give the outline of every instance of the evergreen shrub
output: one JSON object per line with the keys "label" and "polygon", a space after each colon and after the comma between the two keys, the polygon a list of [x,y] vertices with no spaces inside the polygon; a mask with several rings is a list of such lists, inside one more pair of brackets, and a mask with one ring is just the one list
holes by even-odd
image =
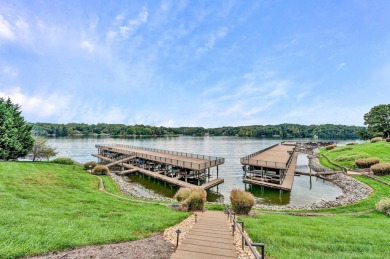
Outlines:
{"label": "evergreen shrub", "polygon": [[367,168],[371,167],[371,166],[379,163],[380,162],[379,158],[360,158],[355,160],[355,163],[357,167],[363,169],[363,168]]}
{"label": "evergreen shrub", "polygon": [[359,143],[353,142],[345,144],[348,146],[351,145],[357,145]]}
{"label": "evergreen shrub", "polygon": [[386,138],[386,142],[390,142],[390,137],[388,138]]}
{"label": "evergreen shrub", "polygon": [[385,175],[390,175],[390,163],[378,163],[376,164],[371,166],[371,168],[372,172],[376,175],[382,176]]}
{"label": "evergreen shrub", "polygon": [[390,197],[389,197],[381,199],[376,205],[376,208],[377,210],[382,212],[389,216],[390,216]]}
{"label": "evergreen shrub", "polygon": [[255,204],[255,200],[254,196],[250,193],[239,189],[233,189],[230,195],[230,199],[233,211],[238,214],[243,214],[247,215]]}
{"label": "evergreen shrub", "polygon": [[92,171],[92,174],[97,175],[108,175],[109,171],[108,167],[104,165],[96,165]]}

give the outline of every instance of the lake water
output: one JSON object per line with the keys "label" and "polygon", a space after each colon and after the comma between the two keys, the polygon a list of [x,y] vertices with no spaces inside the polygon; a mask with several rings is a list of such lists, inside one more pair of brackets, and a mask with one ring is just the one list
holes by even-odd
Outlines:
{"label": "lake water", "polygon": [[[342,193],[338,187],[329,182],[314,177],[304,176],[295,176],[292,192],[285,192],[277,190],[245,184],[242,182],[243,176],[242,166],[240,163],[240,158],[282,141],[279,139],[262,139],[231,137],[197,137],[181,136],[179,137],[147,138],[127,138],[93,137],[50,138],[47,143],[56,148],[59,153],[57,157],[69,157],[77,161],[82,163],[96,159],[90,155],[97,153],[96,144],[110,144],[115,143],[177,151],[221,157],[225,158],[225,163],[219,166],[219,177],[224,178],[225,182],[217,187],[212,188],[208,196],[210,201],[215,201],[228,202],[230,191],[234,188],[246,189],[254,194],[257,198],[257,203],[268,204],[277,204],[284,205],[289,204],[302,205],[320,201],[321,199],[328,200],[333,200]],[[149,193],[168,197],[172,197],[177,188],[141,175],[130,176],[130,181],[135,183],[140,192]],[[306,155],[300,154],[298,160],[299,171],[308,171]]]}

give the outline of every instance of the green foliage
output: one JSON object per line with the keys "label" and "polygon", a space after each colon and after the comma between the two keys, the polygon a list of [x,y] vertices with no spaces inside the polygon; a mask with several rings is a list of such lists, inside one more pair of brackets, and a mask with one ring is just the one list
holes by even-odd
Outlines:
{"label": "green foliage", "polygon": [[180,188],[176,193],[173,198],[177,200],[179,202],[181,202],[189,197],[191,193],[191,189],[189,188]]}
{"label": "green foliage", "polygon": [[[70,166],[56,164],[44,162],[2,162],[0,166],[0,254],[0,258],[23,258],[52,251],[65,250],[89,245],[114,243],[145,238],[153,234],[178,223],[187,217],[188,213],[179,212],[159,205],[132,202],[124,199],[119,199],[97,190],[99,179],[90,175],[80,166],[74,166],[75,170]],[[101,176],[111,186],[115,186],[111,177]]]}
{"label": "green foliage", "polygon": [[331,150],[335,148],[336,146],[336,144],[332,144],[330,145],[329,145],[325,147],[327,151],[328,150]]}
{"label": "green foliage", "polygon": [[358,138],[357,131],[366,129],[363,127],[327,124],[323,125],[308,125],[290,124],[268,125],[261,125],[230,127],[212,128],[194,127],[180,127],[176,128],[158,127],[143,125],[106,124],[97,124],[90,125],[83,123],[57,124],[44,123],[35,123],[33,129],[33,134],[43,136],[66,136],[89,135],[133,136],[176,136],[180,134],[194,136],[203,136],[207,133],[213,136],[230,136],[253,137],[262,137],[271,138],[275,137],[288,138],[311,138],[314,136],[321,138]]}
{"label": "green foliage", "polygon": [[372,166],[371,167],[372,172],[376,175],[390,175],[390,163],[378,163]]}
{"label": "green foliage", "polygon": [[375,143],[378,142],[383,141],[382,137],[374,137],[376,138],[372,138],[370,141],[371,143]]}
{"label": "green foliage", "polygon": [[255,200],[254,196],[250,193],[239,189],[233,189],[230,194],[230,199],[233,211],[238,214],[248,214],[252,208],[255,204]]}
{"label": "green foliage", "polygon": [[368,130],[374,133],[379,132],[381,132],[383,137],[390,137],[390,104],[383,104],[372,107],[369,112],[364,115],[364,124],[368,126]]}
{"label": "green foliage", "polygon": [[355,163],[358,168],[367,168],[371,167],[371,166],[379,163],[380,161],[380,159],[378,158],[360,158],[355,160]]}
{"label": "green foliage", "polygon": [[84,169],[89,170],[94,169],[97,164],[95,161],[90,161],[83,164]]}
{"label": "green foliage", "polygon": [[53,163],[59,164],[70,165],[77,165],[78,163],[70,158],[62,157],[58,157],[60,158],[57,158],[51,161]]}
{"label": "green foliage", "polygon": [[174,198],[178,200],[180,202],[181,210],[184,211],[192,211],[203,210],[205,203],[206,203],[207,193],[203,188],[197,187],[199,188],[182,188],[175,194]]}
{"label": "green foliage", "polygon": [[[352,147],[352,149],[346,150],[339,152],[333,152],[329,151],[324,148],[319,150],[321,155],[325,155],[332,161],[336,162],[340,165],[351,169],[356,167],[355,162],[356,159],[363,158],[375,157],[379,158],[381,162],[386,162],[390,163],[390,143],[382,141],[383,142],[370,143],[366,143],[349,146],[347,147]],[[320,159],[321,163],[329,168],[329,163],[326,163],[325,159]]]}
{"label": "green foliage", "polygon": [[48,160],[52,157],[56,156],[58,154],[57,153],[54,148],[53,148],[47,144],[47,139],[45,139],[41,137],[34,137],[34,144],[32,149],[29,153],[27,157],[31,159],[32,159],[32,161],[42,160],[40,159],[45,158]]}
{"label": "green foliage", "polygon": [[108,175],[109,173],[109,168],[107,166],[103,165],[96,165],[92,171],[92,174],[97,175]]}
{"label": "green foliage", "polygon": [[31,130],[32,126],[27,124],[24,119],[21,115],[20,106],[12,103],[12,101],[8,98],[6,101],[4,98],[0,98],[0,160],[14,160],[20,157],[26,156],[33,146],[34,141],[31,135]]}
{"label": "green foliage", "polygon": [[376,209],[381,212],[385,213],[386,215],[390,216],[390,197],[388,198],[384,198],[379,201],[376,206]]}
{"label": "green foliage", "polygon": [[359,143],[353,142],[345,144],[348,146],[354,145],[357,145]]}

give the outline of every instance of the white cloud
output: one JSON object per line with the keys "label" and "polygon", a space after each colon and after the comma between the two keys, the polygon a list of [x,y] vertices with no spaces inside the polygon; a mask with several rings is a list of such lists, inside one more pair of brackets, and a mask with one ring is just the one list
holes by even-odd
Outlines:
{"label": "white cloud", "polygon": [[149,15],[148,11],[147,11],[146,7],[143,7],[141,11],[138,14],[136,18],[128,20],[127,22],[123,22],[125,21],[125,16],[122,14],[117,15],[115,18],[114,23],[113,21],[114,28],[110,28],[106,35],[109,41],[117,38],[118,35],[121,35],[123,39],[126,39],[143,24],[147,23]]}
{"label": "white cloud", "polygon": [[220,28],[216,31],[215,31],[210,34],[206,43],[203,47],[197,49],[198,54],[199,53],[203,53],[209,51],[213,49],[217,41],[222,39],[227,35],[228,31],[229,30],[225,27],[221,27],[223,28]]}
{"label": "white cloud", "polygon": [[1,14],[0,16],[0,38],[8,39],[12,39],[14,38],[14,34],[8,21],[4,19],[4,18]]}
{"label": "white cloud", "polygon": [[90,53],[92,53],[94,51],[95,47],[94,45],[87,40],[83,40],[81,43],[81,47],[86,50]]}
{"label": "white cloud", "polygon": [[341,70],[345,68],[347,64],[348,63],[343,62],[337,65],[337,70]]}
{"label": "white cloud", "polygon": [[27,118],[36,118],[36,119],[49,117],[54,115],[61,116],[65,109],[70,105],[70,97],[54,93],[49,95],[27,95],[23,93],[20,87],[16,87],[5,91],[0,91],[0,97],[7,98],[9,97],[13,103],[16,103],[20,105],[23,112]]}
{"label": "white cloud", "polygon": [[2,66],[0,70],[0,74],[5,77],[7,77],[16,78],[18,75],[18,71],[15,67],[7,66]]}

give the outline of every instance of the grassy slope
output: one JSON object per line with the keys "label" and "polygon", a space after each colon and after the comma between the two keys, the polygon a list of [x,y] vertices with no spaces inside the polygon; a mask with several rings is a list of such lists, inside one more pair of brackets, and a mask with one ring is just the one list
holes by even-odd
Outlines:
{"label": "grassy slope", "polygon": [[[253,217],[240,217],[241,220],[245,221],[246,229],[254,242],[264,242],[266,246],[266,256],[272,258],[387,258],[390,253],[390,237],[389,232],[390,218],[376,211],[362,215],[340,215],[344,213],[351,213],[373,209],[378,201],[384,197],[390,197],[390,187],[362,176],[356,176],[355,178],[371,186],[375,190],[369,198],[351,205],[321,210],[316,212],[335,214],[334,216],[326,216],[308,217],[284,215],[261,214]],[[377,156],[387,163],[390,154],[389,143],[366,144],[355,146],[359,152],[365,152],[370,156]],[[349,150],[339,152],[333,152],[333,154],[341,155],[345,152],[357,152]],[[390,176],[383,176],[382,180],[390,182]]]}
{"label": "grassy slope", "polygon": [[240,217],[245,223],[248,232],[254,242],[264,242],[266,245],[266,256],[272,258],[386,258],[390,253],[390,237],[389,232],[390,218],[378,212],[374,212],[369,214],[359,216],[309,217],[304,217],[284,215],[269,215],[263,214],[257,215],[253,218],[245,217]]}
{"label": "grassy slope", "polygon": [[[375,157],[379,158],[383,162],[390,163],[390,143],[382,141],[383,142],[371,143],[367,143],[356,145],[338,147],[332,150],[321,149],[321,154],[325,154],[326,156],[336,163],[349,168],[354,168],[354,162],[356,158],[363,157]],[[324,165],[328,167],[328,163],[325,162]],[[321,164],[325,161],[321,160]]]}
{"label": "grassy slope", "polygon": [[[12,258],[55,250],[70,248],[91,244],[98,244],[139,239],[150,235],[154,232],[160,231],[183,220],[188,214],[174,211],[162,206],[136,203],[122,200],[105,194],[97,190],[98,179],[90,175],[77,166],[58,165],[49,163],[13,162],[1,162],[0,170],[0,258]],[[109,188],[114,189],[111,181]],[[104,182],[110,182],[109,177]]]}

